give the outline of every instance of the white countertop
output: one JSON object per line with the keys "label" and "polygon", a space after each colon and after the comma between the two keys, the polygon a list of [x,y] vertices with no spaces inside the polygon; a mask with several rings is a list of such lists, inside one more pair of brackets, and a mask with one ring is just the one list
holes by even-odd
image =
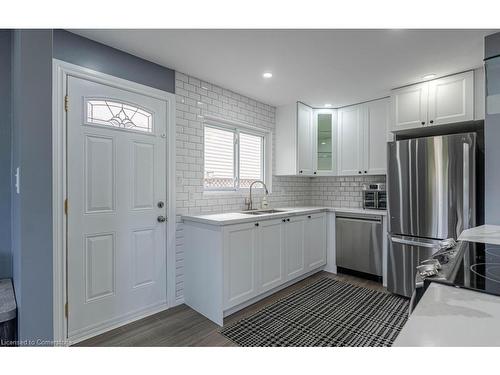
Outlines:
{"label": "white countertop", "polygon": [[214,214],[204,215],[186,215],[181,217],[184,222],[198,222],[213,225],[226,225],[250,222],[261,220],[279,218],[319,212],[338,212],[362,214],[368,214],[382,216],[386,216],[387,212],[384,210],[379,210],[356,208],[323,207],[280,207],[278,208],[272,207],[268,209],[282,210],[285,212],[271,213],[273,214],[252,215],[239,212],[234,212]]}
{"label": "white countertop", "polygon": [[432,282],[425,293],[392,346],[500,346],[500,297]]}
{"label": "white countertop", "polygon": [[461,233],[458,239],[459,240],[474,242],[487,243],[500,245],[500,226],[494,225],[482,225],[477,227],[465,230]]}

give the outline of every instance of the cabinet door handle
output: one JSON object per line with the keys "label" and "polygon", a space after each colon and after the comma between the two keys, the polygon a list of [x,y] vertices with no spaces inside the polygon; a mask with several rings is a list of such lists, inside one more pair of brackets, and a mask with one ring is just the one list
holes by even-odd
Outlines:
{"label": "cabinet door handle", "polygon": [[364,171],[364,173],[367,173],[367,171]]}
{"label": "cabinet door handle", "polygon": [[311,219],[311,215],[308,215],[308,218]]}
{"label": "cabinet door handle", "polygon": [[358,174],[361,174],[363,172],[359,171],[358,170]]}
{"label": "cabinet door handle", "polygon": [[423,125],[425,125],[425,122],[423,121],[420,123]]}
{"label": "cabinet door handle", "polygon": [[433,124],[435,122],[432,120],[430,120],[430,124]]}
{"label": "cabinet door handle", "polygon": [[316,171],[312,173],[314,173],[316,176],[317,172]]}
{"label": "cabinet door handle", "polygon": [[259,223],[257,223],[253,224],[257,227],[259,226]]}
{"label": "cabinet door handle", "polygon": [[286,219],[282,219],[282,222],[286,222]]}
{"label": "cabinet door handle", "polygon": [[290,219],[288,217],[287,222],[290,222]]}
{"label": "cabinet door handle", "polygon": [[301,170],[298,172],[301,174],[304,172]]}

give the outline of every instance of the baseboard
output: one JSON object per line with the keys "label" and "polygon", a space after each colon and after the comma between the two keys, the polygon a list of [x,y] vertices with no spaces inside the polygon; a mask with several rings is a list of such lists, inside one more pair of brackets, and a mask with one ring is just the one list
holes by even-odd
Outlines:
{"label": "baseboard", "polygon": [[172,307],[178,306],[184,304],[185,302],[184,296],[180,298],[176,299],[173,304]]}
{"label": "baseboard", "polygon": [[147,317],[168,309],[169,307],[167,303],[160,303],[162,304],[154,305],[149,307],[111,320],[89,329],[83,330],[67,338],[68,346],[81,342],[114,329],[115,329],[133,322]]}

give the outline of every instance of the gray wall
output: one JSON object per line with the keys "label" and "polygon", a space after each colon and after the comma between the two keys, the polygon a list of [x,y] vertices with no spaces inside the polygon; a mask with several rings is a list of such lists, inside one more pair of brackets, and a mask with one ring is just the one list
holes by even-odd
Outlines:
{"label": "gray wall", "polygon": [[[498,165],[500,161],[500,114],[493,115],[486,113],[485,120],[485,214],[485,224],[495,224],[500,225],[500,169]],[[496,33],[485,38],[485,59],[500,55],[500,33]],[[500,83],[500,74],[488,74],[488,66],[489,62],[487,61],[486,69],[487,71],[487,78],[489,82],[487,85],[491,87],[492,83],[496,83],[496,89]]]}
{"label": "gray wall", "polygon": [[11,159],[11,32],[8,30],[0,30],[0,279],[12,277],[11,231]]}
{"label": "gray wall", "polygon": [[[2,85],[0,110],[8,112],[12,107],[12,122],[3,120],[7,117],[1,115],[2,121],[0,131],[0,197],[2,203],[0,207],[0,278],[4,269],[7,276],[13,276],[18,306],[18,334],[23,345],[49,345],[53,337],[52,202],[52,57],[173,93],[175,85],[174,71],[62,30],[16,30],[11,32],[4,31],[0,36],[0,79],[11,76],[12,88]],[[19,165],[21,173],[20,183],[21,189],[19,196],[10,188],[12,172]],[[3,33],[12,34],[12,39],[3,39]],[[5,90],[5,96],[12,98],[12,102],[3,99]],[[3,63],[9,61],[12,53],[12,65]],[[12,262],[9,254],[12,246]]]}
{"label": "gray wall", "polygon": [[18,308],[19,340],[35,340],[24,344],[44,345],[39,340],[49,340],[53,339],[52,266],[52,40],[52,30],[15,30],[13,40],[13,73],[12,77],[13,123],[13,167],[20,166],[20,194],[12,193],[13,215],[13,233],[14,279]]}
{"label": "gray wall", "polygon": [[173,93],[175,92],[175,72],[172,70],[116,49],[63,30],[54,30],[54,58],[58,59],[121,78],[139,83],[162,90]]}

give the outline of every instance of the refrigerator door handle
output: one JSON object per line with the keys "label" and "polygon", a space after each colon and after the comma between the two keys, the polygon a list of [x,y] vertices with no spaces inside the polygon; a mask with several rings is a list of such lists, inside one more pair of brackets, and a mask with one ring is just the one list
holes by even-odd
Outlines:
{"label": "refrigerator door handle", "polygon": [[[469,209],[469,201],[470,193],[469,188],[470,184],[469,179],[470,168],[469,161],[469,157],[470,145],[467,143],[463,143],[463,230],[470,228],[470,222],[469,218],[470,214]],[[459,235],[460,233],[456,234]]]}
{"label": "refrigerator door handle", "polygon": [[390,238],[392,242],[415,246],[431,248],[435,248],[438,247],[434,244],[421,242],[404,239],[395,237],[392,237]]}

